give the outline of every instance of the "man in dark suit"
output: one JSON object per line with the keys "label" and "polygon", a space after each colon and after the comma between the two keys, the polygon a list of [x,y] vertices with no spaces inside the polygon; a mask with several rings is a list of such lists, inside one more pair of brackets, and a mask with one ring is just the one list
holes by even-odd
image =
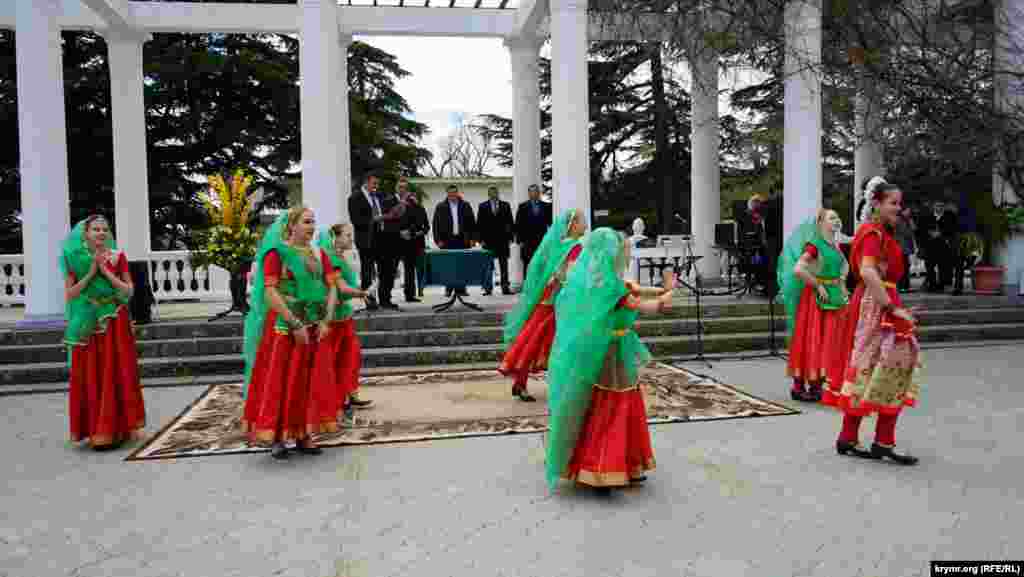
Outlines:
{"label": "man in dark suit", "polygon": [[520,246],[520,251],[524,273],[528,270],[530,260],[553,221],[553,217],[551,205],[540,200],[541,193],[539,185],[533,184],[528,187],[529,199],[519,205],[515,220],[515,231],[516,241]]}
{"label": "man in dark suit", "polygon": [[[502,293],[506,295],[512,294],[509,283],[508,268],[508,261],[510,254],[510,245],[514,237],[514,223],[510,205],[499,198],[499,192],[497,186],[492,186],[488,188],[488,200],[480,204],[477,213],[477,226],[481,243],[484,249],[492,252],[499,263]],[[493,288],[493,270],[484,280],[485,284],[483,287],[484,295],[491,295]]]}
{"label": "man in dark suit", "polygon": [[406,208],[400,224],[400,236],[402,245],[401,258],[403,264],[404,280],[403,286],[406,302],[411,303],[420,302],[416,290],[418,285],[422,295],[422,280],[419,274],[419,258],[425,253],[425,236],[430,229],[429,219],[423,206],[418,203],[416,194],[410,191],[408,180],[404,176],[399,178],[397,186]]}
{"label": "man in dark suit", "polygon": [[[377,193],[378,179],[375,175],[371,174],[366,177],[366,183],[352,193],[348,200],[349,215],[355,231],[355,242],[361,264],[361,289],[366,290],[377,277],[379,266],[379,257],[375,248],[376,238],[381,230],[381,224],[383,220],[383,212]],[[367,298],[367,308],[373,310],[378,308],[376,300],[372,295]]]}
{"label": "man in dark suit", "polygon": [[[471,248],[475,237],[476,226],[473,211],[471,205],[461,198],[458,189],[455,185],[448,185],[447,190],[447,198],[436,205],[433,217],[433,236],[435,244],[441,249],[462,249]],[[449,293],[453,290],[457,290],[460,295],[467,295],[466,288],[462,287],[448,287]]]}
{"label": "man in dark suit", "polygon": [[401,256],[402,242],[400,234],[401,222],[406,206],[396,193],[392,191],[379,194],[382,213],[381,229],[376,240],[375,247],[378,258],[378,267],[380,278],[378,289],[380,305],[383,309],[400,310],[398,306],[391,301],[398,264]]}

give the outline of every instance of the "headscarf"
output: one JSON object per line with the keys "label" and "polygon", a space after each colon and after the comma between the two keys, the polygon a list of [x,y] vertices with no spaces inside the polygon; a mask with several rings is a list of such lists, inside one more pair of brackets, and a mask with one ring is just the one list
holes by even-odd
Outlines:
{"label": "headscarf", "polygon": [[[359,286],[359,280],[358,275],[346,259],[335,250],[335,244],[336,236],[329,226],[319,231],[317,246],[327,254],[333,266],[348,287],[355,288]],[[353,297],[338,290],[338,303],[335,309],[334,320],[342,320],[351,316],[353,309],[351,302]]]}
{"label": "headscarf", "polygon": [[[806,284],[803,279],[794,273],[794,269],[804,251],[807,244],[829,244],[821,232],[818,220],[821,214],[808,219],[795,230],[786,241],[780,254],[776,272],[778,285],[780,289],[780,296],[784,304],[788,320],[786,325],[791,335],[796,322],[796,314],[802,292]],[[848,269],[845,258],[839,253],[844,260],[844,269]],[[819,258],[824,259],[826,255],[819,255]]]}
{"label": "headscarf", "polygon": [[530,261],[517,304],[505,317],[504,334],[504,342],[506,347],[516,338],[535,307],[540,301],[549,282],[574,246],[579,243],[580,239],[573,239],[568,236],[570,228],[578,209],[569,209],[562,212],[548,229]]}
{"label": "headscarf", "polygon": [[557,328],[549,362],[548,374],[550,423],[548,436],[546,462],[546,477],[550,487],[554,488],[559,478],[565,471],[590,404],[593,384],[597,381],[614,334],[614,312],[620,299],[628,293],[622,277],[625,267],[625,237],[610,228],[599,228],[588,235],[581,252],[555,302]]}
{"label": "headscarf", "polygon": [[[98,329],[102,331],[109,319],[116,316],[118,307],[128,304],[130,297],[113,286],[105,276],[98,272],[76,297],[67,302],[65,308],[66,327],[64,337],[65,344],[71,346],[84,344]],[[86,240],[85,235],[89,225],[99,217],[92,216],[77,223],[63,243],[58,266],[63,278],[72,273],[77,282],[86,277],[95,259],[93,253]],[[116,244],[111,235],[106,242],[106,247],[111,251],[116,250]],[[97,265],[104,266],[104,262]]]}
{"label": "headscarf", "polygon": [[322,278],[308,271],[302,256],[294,248],[287,244],[288,221],[293,209],[281,214],[264,233],[256,254],[249,311],[245,317],[243,343],[243,358],[245,362],[245,375],[246,391],[251,379],[251,372],[263,333],[265,321],[270,308],[265,292],[264,264],[267,254],[271,251],[277,252],[282,264],[282,271],[290,271],[295,278],[295,300],[305,305],[308,311],[314,311],[319,307],[322,311],[327,291]]}

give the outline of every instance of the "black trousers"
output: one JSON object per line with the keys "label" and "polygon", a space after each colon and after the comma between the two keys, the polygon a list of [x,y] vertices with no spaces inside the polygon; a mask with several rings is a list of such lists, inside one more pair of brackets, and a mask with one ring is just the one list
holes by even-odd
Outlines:
{"label": "black trousers", "polygon": [[377,277],[378,259],[377,252],[373,246],[357,246],[361,265],[360,270],[360,288],[365,291],[373,282]]}
{"label": "black trousers", "polygon": [[408,241],[402,241],[401,260],[403,267],[403,273],[404,279],[403,284],[404,294],[406,301],[411,300],[417,296],[418,264],[418,247],[414,242]]}
{"label": "black trousers", "polygon": [[539,245],[539,241],[535,242],[525,242],[520,244],[520,253],[523,264],[524,278],[530,262]]}
{"label": "black trousers", "polygon": [[391,303],[392,296],[400,253],[400,236],[396,233],[383,232],[378,235],[377,257],[380,279],[378,290],[379,300],[381,304]]}

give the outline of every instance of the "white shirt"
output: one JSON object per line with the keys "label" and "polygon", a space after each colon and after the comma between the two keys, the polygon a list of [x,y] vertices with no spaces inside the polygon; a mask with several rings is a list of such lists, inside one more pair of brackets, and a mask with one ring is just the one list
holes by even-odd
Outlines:
{"label": "white shirt", "polygon": [[460,225],[459,218],[459,203],[456,201],[454,202],[449,199],[448,203],[452,219],[453,226],[452,227],[452,236],[454,237],[460,235],[459,226]]}

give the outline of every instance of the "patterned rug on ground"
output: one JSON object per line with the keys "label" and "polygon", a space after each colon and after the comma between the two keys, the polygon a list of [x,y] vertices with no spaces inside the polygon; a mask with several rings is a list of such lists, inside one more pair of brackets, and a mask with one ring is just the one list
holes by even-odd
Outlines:
{"label": "patterned rug on ground", "polygon": [[[345,423],[339,432],[319,436],[318,441],[324,447],[433,440],[448,438],[543,432],[547,429],[547,390],[543,374],[531,379],[528,390],[538,399],[535,403],[520,402],[511,396],[511,381],[494,371],[464,371],[460,372],[425,372],[367,377],[362,380],[361,397],[372,399],[375,405],[367,409],[356,411],[354,420]],[[683,369],[661,364],[652,364],[641,372],[650,424],[798,414],[796,409],[755,397],[734,387]],[[241,384],[211,386],[176,418],[131,454],[126,460],[142,460],[267,451],[262,447],[250,445],[239,425],[243,404]]]}

